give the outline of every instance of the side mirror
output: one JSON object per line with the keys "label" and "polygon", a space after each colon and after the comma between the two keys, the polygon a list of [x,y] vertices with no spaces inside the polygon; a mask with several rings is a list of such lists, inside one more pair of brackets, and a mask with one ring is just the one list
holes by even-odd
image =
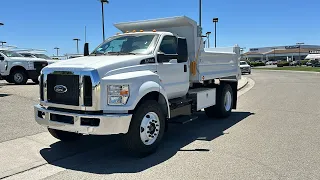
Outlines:
{"label": "side mirror", "polygon": [[0,61],[6,60],[5,59],[5,58],[1,56],[0,57]]}
{"label": "side mirror", "polygon": [[88,56],[89,54],[89,43],[85,43],[84,46],[84,56]]}
{"label": "side mirror", "polygon": [[157,62],[159,63],[163,63],[166,59],[166,55],[164,53],[158,52],[157,55]]}

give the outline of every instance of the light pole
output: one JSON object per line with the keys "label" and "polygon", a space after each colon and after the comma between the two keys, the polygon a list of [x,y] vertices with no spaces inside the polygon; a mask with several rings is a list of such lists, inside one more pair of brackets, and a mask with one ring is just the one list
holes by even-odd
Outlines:
{"label": "light pole", "polygon": [[104,4],[109,4],[109,0],[98,0],[101,2],[102,14],[102,29],[103,37],[103,41],[105,41],[105,33],[104,18]]}
{"label": "light pole", "polygon": [[240,53],[241,55],[240,56],[242,60],[244,57],[244,53],[243,53],[246,48],[247,47],[242,47],[244,48],[240,48]]}
{"label": "light pole", "polygon": [[275,54],[275,50],[278,48],[272,48],[274,53],[274,61],[276,61]]}
{"label": "light pole", "polygon": [[213,22],[215,26],[215,48],[216,46],[216,23],[218,22],[218,18],[213,18]]}
{"label": "light pole", "polygon": [[301,52],[300,54],[301,50],[301,45],[305,44],[301,42],[300,43],[296,43],[297,46],[298,44],[299,50],[299,65],[302,65],[300,64],[301,60],[301,54],[300,56]]}
{"label": "light pole", "polygon": [[[0,21],[0,26],[3,26],[4,24],[5,23],[1,23]],[[2,48],[3,46],[3,42],[1,42],[2,44]],[[4,43],[6,43],[5,41]]]}
{"label": "light pole", "polygon": [[75,38],[72,40],[76,41],[77,53],[78,54],[79,54],[79,50],[78,43],[80,40],[79,38]]}
{"label": "light pole", "polygon": [[210,48],[210,36],[211,32],[207,32],[206,34],[207,36],[208,44],[208,48]]}
{"label": "light pole", "polygon": [[61,49],[57,47],[54,48],[56,51],[57,58],[59,54],[59,49]]}

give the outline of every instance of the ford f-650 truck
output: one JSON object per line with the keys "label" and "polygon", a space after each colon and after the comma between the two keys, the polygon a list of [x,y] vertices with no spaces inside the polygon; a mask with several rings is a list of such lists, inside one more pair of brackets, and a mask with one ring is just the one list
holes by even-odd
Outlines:
{"label": "ford f-650 truck", "polygon": [[123,134],[124,142],[129,151],[139,155],[146,155],[155,152],[164,135],[168,122],[186,122],[196,118],[194,113],[203,109],[208,117],[225,118],[229,116],[232,109],[236,109],[237,99],[237,84],[241,74],[239,66],[240,49],[237,45],[231,48],[215,48],[204,49],[204,44],[196,22],[186,16],[115,24],[122,32],[107,39],[89,54],[87,42],[85,46],[84,57],[81,57],[55,63],[44,68],[39,78],[40,82],[40,104],[34,106],[35,118],[37,123],[46,127],[53,136],[63,141],[70,141],[78,139],[82,135],[100,135]]}

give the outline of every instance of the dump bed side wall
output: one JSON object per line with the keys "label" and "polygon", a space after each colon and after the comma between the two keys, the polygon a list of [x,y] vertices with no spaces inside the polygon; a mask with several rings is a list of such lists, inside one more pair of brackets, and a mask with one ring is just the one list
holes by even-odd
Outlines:
{"label": "dump bed side wall", "polygon": [[234,80],[238,80],[241,76],[239,65],[239,56],[240,51],[238,52],[239,47],[235,47],[230,49],[228,51],[221,49],[206,49],[201,51],[201,54],[198,60],[197,65],[197,72],[195,76],[191,75],[191,81],[196,82],[201,82],[205,80],[220,79],[222,78],[233,77]]}

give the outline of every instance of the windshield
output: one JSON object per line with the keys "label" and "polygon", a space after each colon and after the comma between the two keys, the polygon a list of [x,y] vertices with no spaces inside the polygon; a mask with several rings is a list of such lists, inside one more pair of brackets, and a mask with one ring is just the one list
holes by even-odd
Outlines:
{"label": "windshield", "polygon": [[244,61],[242,61],[241,60],[240,65],[246,65],[248,64]]}
{"label": "windshield", "polygon": [[50,57],[44,54],[34,54],[34,56],[36,56],[37,58],[48,59],[52,59]]}
{"label": "windshield", "polygon": [[143,35],[139,34],[141,35],[131,35],[119,36],[108,41],[102,44],[91,53],[94,54],[111,54],[115,53],[119,55],[120,54],[147,54],[151,53],[152,49],[150,48],[153,43],[151,42],[155,41],[158,36],[159,35]]}
{"label": "windshield", "polygon": [[2,52],[5,56],[10,57],[23,57],[23,56],[15,52],[11,51],[4,50],[0,50],[0,52]]}

